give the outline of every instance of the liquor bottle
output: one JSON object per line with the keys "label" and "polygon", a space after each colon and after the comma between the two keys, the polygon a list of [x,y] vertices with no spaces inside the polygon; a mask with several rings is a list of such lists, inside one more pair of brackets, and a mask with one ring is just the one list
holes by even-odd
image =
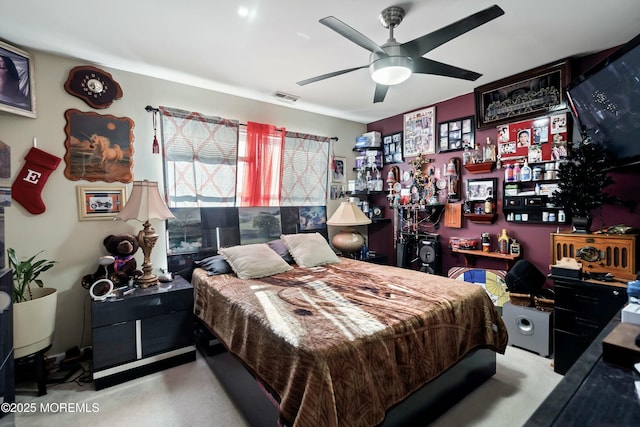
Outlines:
{"label": "liquor bottle", "polygon": [[502,231],[500,235],[498,235],[498,252],[502,254],[508,254],[509,252],[509,248],[510,238],[507,233],[506,229],[502,229]]}

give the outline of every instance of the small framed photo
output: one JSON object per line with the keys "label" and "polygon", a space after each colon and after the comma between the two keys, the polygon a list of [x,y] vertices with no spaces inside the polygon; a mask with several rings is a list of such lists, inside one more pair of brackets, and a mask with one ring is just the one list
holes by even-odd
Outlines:
{"label": "small framed photo", "polygon": [[122,209],[126,202],[126,191],[124,186],[110,187],[93,187],[77,186],[78,216],[80,221],[93,220],[112,220]]}
{"label": "small framed photo", "polygon": [[346,159],[343,157],[334,157],[334,167],[332,171],[332,182],[341,183],[346,183],[345,166]]}
{"label": "small framed photo", "polygon": [[474,149],[473,115],[468,117],[460,118],[451,121],[439,123],[438,126],[438,131],[439,151],[443,152],[461,150],[465,148]]}
{"label": "small framed photo", "polygon": [[486,178],[482,179],[466,179],[466,187],[467,199],[470,201],[485,201],[488,197],[494,198],[496,193],[497,178]]}
{"label": "small framed photo", "polygon": [[4,111],[32,118],[36,118],[35,86],[34,81],[34,71],[33,62],[30,55],[26,52],[0,41],[0,75],[2,78],[2,85],[0,88],[0,111]]}

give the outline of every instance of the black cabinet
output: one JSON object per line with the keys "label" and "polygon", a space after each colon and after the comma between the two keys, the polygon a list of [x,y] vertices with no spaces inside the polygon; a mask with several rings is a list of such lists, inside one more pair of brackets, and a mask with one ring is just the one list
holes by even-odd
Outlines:
{"label": "black cabinet", "polygon": [[115,384],[183,363],[195,360],[193,301],[193,287],[178,275],[173,282],[136,290],[133,294],[113,300],[92,302],[93,379],[97,390]]}
{"label": "black cabinet", "polygon": [[553,276],[554,281],[555,299],[555,309],[554,346],[555,350],[554,363],[554,371],[564,375],[603,328],[613,317],[627,301],[626,288],[620,283],[613,284],[604,282],[577,280]]}
{"label": "black cabinet", "polygon": [[[12,270],[4,269],[0,271],[0,291],[8,294],[3,298],[8,300],[8,306],[0,314],[0,402],[15,402],[14,376],[13,332],[13,314],[11,301],[13,290]],[[4,412],[0,410],[0,418],[3,416]]]}

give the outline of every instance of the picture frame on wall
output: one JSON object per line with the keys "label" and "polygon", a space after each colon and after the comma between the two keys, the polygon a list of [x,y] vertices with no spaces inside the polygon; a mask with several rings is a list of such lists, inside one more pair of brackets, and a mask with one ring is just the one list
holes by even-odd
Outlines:
{"label": "picture frame on wall", "polygon": [[403,148],[402,132],[398,132],[393,134],[384,136],[383,137],[384,164],[401,163],[404,161],[403,156]]}
{"label": "picture frame on wall", "polygon": [[403,118],[404,128],[404,136],[403,140],[404,144],[404,158],[413,157],[422,154],[434,154],[436,151],[435,134],[435,106],[405,114]]}
{"label": "picture frame on wall", "polygon": [[334,167],[332,171],[331,170],[332,176],[332,182],[339,183],[346,183],[346,176],[345,172],[346,160],[344,157],[334,157],[333,161]]}
{"label": "picture frame on wall", "polygon": [[78,217],[80,221],[95,220],[113,220],[116,215],[121,211],[126,202],[126,191],[124,186],[105,187],[77,186]]}
{"label": "picture frame on wall", "polygon": [[35,92],[34,69],[33,61],[30,54],[7,43],[0,41],[0,69],[4,70],[3,73],[5,82],[0,90],[0,111],[3,111],[32,118],[36,118],[36,103]]}
{"label": "picture frame on wall", "polygon": [[477,125],[480,129],[542,115],[567,108],[566,96],[564,90],[570,81],[570,62],[565,60],[559,62],[545,65],[475,88],[474,93],[477,115]]}
{"label": "picture frame on wall", "polygon": [[474,149],[474,137],[473,116],[468,116],[445,122],[438,123],[438,130],[439,152],[457,151],[467,148]]}
{"label": "picture frame on wall", "polygon": [[133,131],[134,123],[130,118],[99,114],[94,112],[84,112],[74,109],[70,109],[65,112],[66,124],[65,128],[66,136],[65,144],[66,152],[64,157],[66,164],[64,175],[71,180],[79,180],[130,183],[133,178]]}
{"label": "picture frame on wall", "polygon": [[466,179],[466,194],[467,200],[472,201],[486,201],[488,197],[495,198],[497,183],[497,178],[485,178],[481,179]]}

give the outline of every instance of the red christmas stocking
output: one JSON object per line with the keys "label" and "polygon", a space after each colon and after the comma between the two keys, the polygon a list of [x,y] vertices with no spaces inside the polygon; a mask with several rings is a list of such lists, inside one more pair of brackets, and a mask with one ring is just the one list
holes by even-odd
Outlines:
{"label": "red christmas stocking", "polygon": [[34,147],[33,146],[25,157],[26,163],[16,178],[12,186],[11,192],[12,198],[21,204],[28,211],[33,214],[40,214],[47,210],[41,197],[42,190],[49,176],[57,167],[62,159]]}

